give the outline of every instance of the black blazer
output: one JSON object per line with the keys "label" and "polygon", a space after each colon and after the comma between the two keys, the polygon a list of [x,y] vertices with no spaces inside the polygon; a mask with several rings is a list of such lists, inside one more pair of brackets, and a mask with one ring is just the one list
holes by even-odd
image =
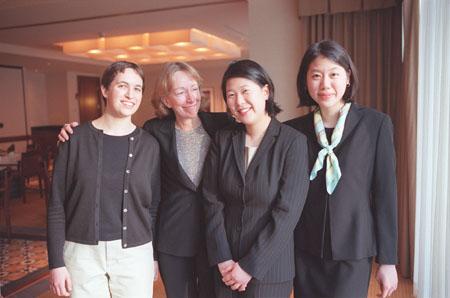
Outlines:
{"label": "black blazer", "polygon": [[[316,178],[310,184],[307,200],[300,220],[295,232],[295,247],[317,256],[322,256],[325,237],[325,227],[327,200],[329,207],[329,212],[332,259],[337,260],[360,259],[365,257],[376,256],[376,261],[381,264],[397,264],[397,198],[395,169],[396,165],[393,138],[393,128],[391,120],[387,115],[375,110],[353,103],[346,120],[342,140],[334,150],[339,162],[342,175],[332,196],[327,194],[325,183],[325,165]],[[313,112],[307,115],[285,122],[303,133],[308,137],[309,165],[310,172],[321,148],[314,132]]]}
{"label": "black blazer", "polygon": [[243,269],[258,281],[269,283],[291,280],[294,276],[294,242],[293,232],[297,223],[305,201],[308,187],[307,146],[306,139],[304,135],[272,118],[270,125],[246,173],[245,169],[245,125],[237,124],[230,128],[218,132],[210,150],[204,169],[203,192],[205,204],[205,214],[207,226],[207,248],[210,264],[214,265],[230,259],[238,262]]}
{"label": "black blazer", "polygon": [[[158,141],[160,145],[161,167],[161,201],[159,205],[156,236],[156,249],[161,252],[177,256],[188,257],[194,256],[197,252],[200,244],[204,242],[204,225],[200,186],[197,188],[186,174],[178,160],[176,140],[175,123],[175,118],[173,115],[160,119],[156,118],[149,120],[144,124],[143,128],[154,136]],[[231,117],[226,113],[212,113],[198,112],[203,126],[208,135],[212,138],[217,130],[233,122]]]}

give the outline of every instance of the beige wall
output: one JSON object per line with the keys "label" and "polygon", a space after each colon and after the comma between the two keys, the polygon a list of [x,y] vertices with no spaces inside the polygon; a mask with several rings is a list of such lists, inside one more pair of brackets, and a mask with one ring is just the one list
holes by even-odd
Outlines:
{"label": "beige wall", "polygon": [[43,126],[48,125],[47,95],[46,92],[46,77],[44,73],[35,72],[25,69],[24,76],[25,77],[26,105],[28,125],[28,132],[31,133],[31,127],[36,126]]}
{"label": "beige wall", "polygon": [[[13,81],[9,82],[4,77],[2,81],[9,86],[16,86],[15,90],[4,89],[3,96],[1,96],[1,103],[2,115],[1,120],[6,127],[0,130],[0,137],[15,136],[20,136],[25,135],[25,117],[23,105],[23,94],[21,73],[21,69],[15,69],[19,76],[10,76]],[[47,101],[46,90],[46,78],[45,74],[37,72],[24,68],[23,73],[25,96],[25,106],[27,118],[27,126],[28,134],[31,134],[31,127],[36,126],[48,125]],[[26,150],[26,141],[15,142],[15,151],[19,153]],[[13,143],[11,142],[0,143],[0,148],[4,150]],[[11,98],[20,99],[20,106],[15,106]],[[8,129],[13,127],[13,131]]]}
{"label": "beige wall", "polygon": [[214,102],[211,103],[211,106],[214,112],[226,112],[226,104],[223,98],[221,89],[221,85],[222,77],[226,69],[228,62],[214,68],[203,68],[197,69],[200,73],[204,80],[203,85],[204,87],[213,88],[213,96]]}
{"label": "beige wall", "polygon": [[254,60],[262,65],[268,71],[275,85],[275,99],[281,105],[283,112],[279,114],[278,119],[283,121],[296,117],[300,115],[300,110],[296,108],[298,104],[298,97],[296,91],[296,79],[298,70],[302,56],[300,40],[301,36],[300,23],[297,6],[297,0],[248,0],[249,16],[249,23],[250,59]]}
{"label": "beige wall", "polygon": [[145,122],[147,120],[155,117],[154,110],[150,100],[151,95],[153,88],[154,83],[156,79],[156,74],[152,73],[145,72],[145,88],[141,104],[138,110],[132,117],[133,123],[141,127]]}
{"label": "beige wall", "polygon": [[69,117],[68,98],[67,100],[68,88],[67,77],[66,72],[52,72],[46,74],[46,86],[47,100],[48,122],[49,125],[61,125],[65,123]]}
{"label": "beige wall", "polygon": [[[25,117],[25,109],[26,105],[24,99],[25,94],[23,92],[23,87],[26,82],[22,80],[22,69],[18,68],[0,67],[0,89],[2,92],[0,95],[0,122],[4,125],[0,130],[0,137],[22,136],[26,134]],[[16,150],[22,152],[26,147],[26,142],[14,142]],[[5,150],[13,143],[9,142],[7,143],[0,143],[0,149]]]}

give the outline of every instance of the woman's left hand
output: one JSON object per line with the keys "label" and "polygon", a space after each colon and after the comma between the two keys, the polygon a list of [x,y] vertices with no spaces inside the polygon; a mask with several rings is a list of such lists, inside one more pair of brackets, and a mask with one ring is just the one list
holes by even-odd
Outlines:
{"label": "woman's left hand", "polygon": [[382,293],[376,295],[379,297],[385,298],[391,296],[393,292],[397,289],[398,283],[398,278],[396,269],[395,265],[393,265],[381,264],[378,269],[376,276],[376,279],[379,284]]}
{"label": "woman's left hand", "polygon": [[251,275],[250,275],[242,269],[238,263],[237,261],[234,265],[232,270],[225,275],[223,277],[223,282],[233,290],[245,291],[247,285],[250,281],[252,277]]}

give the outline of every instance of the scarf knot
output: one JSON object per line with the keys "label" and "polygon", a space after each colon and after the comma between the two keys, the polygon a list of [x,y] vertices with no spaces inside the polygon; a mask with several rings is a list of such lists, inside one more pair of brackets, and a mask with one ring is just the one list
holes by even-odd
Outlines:
{"label": "scarf knot", "polygon": [[333,149],[333,147],[329,146],[327,146],[323,149],[321,150],[325,150],[327,153],[328,154],[334,154]]}
{"label": "scarf knot", "polygon": [[351,105],[350,101],[342,107],[339,112],[339,118],[333,131],[331,139],[331,144],[329,144],[325,131],[321,115],[320,108],[317,108],[314,112],[314,126],[318,142],[322,148],[319,153],[310,175],[310,179],[311,181],[315,179],[318,173],[322,168],[326,157],[327,162],[326,175],[325,174],[327,192],[331,195],[334,191],[342,175],[337,157],[334,152],[333,149],[338,145],[342,138],[346,118]]}

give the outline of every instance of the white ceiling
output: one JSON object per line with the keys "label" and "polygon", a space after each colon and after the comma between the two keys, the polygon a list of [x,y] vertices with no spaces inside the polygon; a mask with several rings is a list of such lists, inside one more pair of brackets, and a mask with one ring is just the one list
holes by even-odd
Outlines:
{"label": "white ceiling", "polygon": [[0,64],[13,60],[18,56],[33,56],[26,59],[29,63],[36,58],[51,60],[51,64],[66,63],[85,63],[95,65],[99,62],[91,62],[86,59],[68,57],[61,54],[61,49],[54,44],[63,41],[96,38],[101,34],[105,36],[112,36],[139,33],[191,28],[195,28],[229,40],[240,46],[244,56],[248,54],[248,6],[246,0],[230,0],[226,1],[216,0],[0,0]]}

